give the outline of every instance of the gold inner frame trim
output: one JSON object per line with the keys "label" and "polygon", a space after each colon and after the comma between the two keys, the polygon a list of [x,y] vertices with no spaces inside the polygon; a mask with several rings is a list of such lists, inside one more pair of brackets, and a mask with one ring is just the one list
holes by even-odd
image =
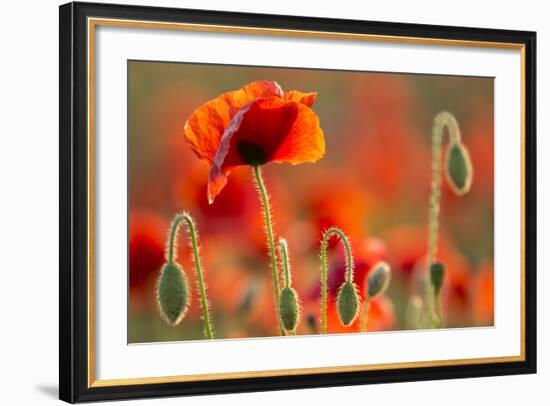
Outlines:
{"label": "gold inner frame trim", "polygon": [[[525,44],[515,43],[460,40],[335,32],[216,25],[160,22],[101,18],[88,18],[87,30],[88,114],[88,271],[87,275],[88,295],[88,388],[149,384],[153,384],[263,377],[272,377],[382,370],[388,370],[400,368],[415,368],[515,362],[525,361],[525,101]],[[452,46],[520,50],[520,76],[521,90],[520,112],[521,162],[521,245],[520,296],[520,328],[521,346],[520,355],[495,357],[375,364],[254,371],[182,375],[170,376],[99,380],[95,379],[95,316],[94,239],[95,153],[94,149],[95,125],[95,30],[97,26],[123,27],[204,32],[231,33],[247,35],[256,35],[349,40],[441,46]]]}

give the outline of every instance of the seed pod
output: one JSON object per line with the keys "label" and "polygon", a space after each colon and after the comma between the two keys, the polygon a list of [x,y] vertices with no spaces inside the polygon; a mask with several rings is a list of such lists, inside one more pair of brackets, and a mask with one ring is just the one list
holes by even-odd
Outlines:
{"label": "seed pod", "polygon": [[441,263],[433,263],[430,267],[430,280],[432,285],[434,289],[434,294],[438,294],[442,286],[444,278],[445,270],[444,265]]}
{"label": "seed pod", "polygon": [[468,192],[472,183],[473,171],[468,151],[462,143],[453,143],[450,147],[447,153],[446,166],[446,176],[449,183],[457,195],[462,195]]}
{"label": "seed pod", "polygon": [[299,320],[299,307],[298,298],[296,292],[293,288],[287,286],[281,291],[279,303],[279,311],[281,322],[285,330],[291,332],[295,330]]}
{"label": "seed pod", "polygon": [[359,297],[355,285],[351,282],[344,282],[338,291],[337,302],[338,315],[343,325],[347,327],[347,326],[351,325],[358,315],[359,305]]}
{"label": "seed pod", "polygon": [[187,277],[184,271],[177,263],[169,262],[164,265],[161,271],[157,284],[157,302],[159,311],[162,318],[168,323],[173,326],[177,325],[184,317],[186,313],[190,299],[190,294]]}
{"label": "seed pod", "polygon": [[383,261],[379,261],[374,265],[369,274],[367,280],[367,290],[369,298],[373,298],[384,293],[388,287],[391,279],[391,270],[388,264]]}

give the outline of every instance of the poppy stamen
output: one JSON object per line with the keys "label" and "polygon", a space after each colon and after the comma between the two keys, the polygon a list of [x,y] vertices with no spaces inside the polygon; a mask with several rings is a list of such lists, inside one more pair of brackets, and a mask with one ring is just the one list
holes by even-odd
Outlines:
{"label": "poppy stamen", "polygon": [[240,157],[244,163],[254,166],[265,164],[268,160],[265,152],[261,146],[255,143],[246,140],[242,140],[237,143],[236,147]]}

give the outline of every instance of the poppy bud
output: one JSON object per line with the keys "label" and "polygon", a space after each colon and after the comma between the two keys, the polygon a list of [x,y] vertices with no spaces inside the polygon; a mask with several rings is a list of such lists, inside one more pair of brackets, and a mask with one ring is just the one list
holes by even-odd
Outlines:
{"label": "poppy bud", "polygon": [[285,330],[290,332],[295,330],[298,323],[299,317],[299,307],[297,295],[294,289],[287,286],[281,291],[279,305],[279,310],[281,322]]}
{"label": "poppy bud", "polygon": [[337,299],[337,303],[338,315],[343,325],[347,327],[347,326],[351,325],[356,318],[358,314],[359,306],[359,297],[355,285],[351,282],[344,282],[340,288],[338,294]]}
{"label": "poppy bud", "polygon": [[157,283],[157,301],[160,314],[164,318],[166,322],[173,326],[177,325],[185,316],[190,298],[190,294],[188,286],[187,276],[181,267],[176,263],[172,262],[168,262],[163,267]]}
{"label": "poppy bud", "polygon": [[385,292],[389,285],[391,277],[391,271],[389,265],[383,261],[378,261],[373,267],[368,276],[367,281],[367,290],[369,298],[374,298],[375,296],[383,294]]}
{"label": "poppy bud", "polygon": [[446,173],[447,179],[456,194],[462,195],[468,192],[471,186],[473,174],[473,171],[468,151],[463,144],[458,142],[459,143],[453,143],[448,150],[446,164]]}
{"label": "poppy bud", "polygon": [[444,278],[445,270],[444,265],[441,263],[433,263],[430,267],[430,280],[432,285],[434,289],[435,294],[438,294],[442,286]]}

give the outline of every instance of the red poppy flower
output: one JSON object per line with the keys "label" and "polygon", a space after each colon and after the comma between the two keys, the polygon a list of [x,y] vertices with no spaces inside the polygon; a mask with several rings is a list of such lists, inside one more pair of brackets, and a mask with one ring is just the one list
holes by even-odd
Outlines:
{"label": "red poppy flower", "polygon": [[184,132],[185,138],[191,148],[201,160],[210,165],[210,170],[207,195],[211,204],[227,183],[227,175],[238,166],[249,165],[256,166],[272,162],[297,164],[316,161],[323,157],[325,150],[324,136],[319,124],[319,118],[311,108],[316,98],[316,92],[304,93],[297,91],[283,92],[280,86],[274,81],[255,81],[238,90],[225,93],[197,108],[191,115],[185,125]]}

